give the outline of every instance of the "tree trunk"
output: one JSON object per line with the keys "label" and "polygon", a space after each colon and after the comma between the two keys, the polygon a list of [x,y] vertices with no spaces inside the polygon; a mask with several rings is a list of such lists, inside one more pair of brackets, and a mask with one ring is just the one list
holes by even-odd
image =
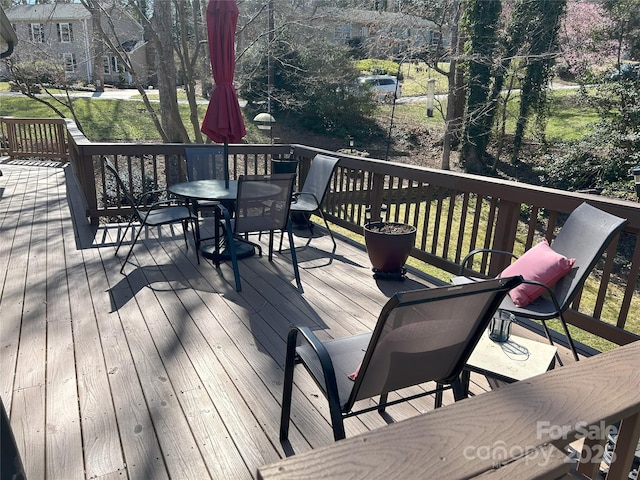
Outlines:
{"label": "tree trunk", "polygon": [[186,143],[190,142],[188,134],[181,120],[177,99],[176,82],[176,69],[171,34],[173,30],[172,21],[171,2],[161,1],[154,3],[154,14],[152,23],[157,36],[153,38],[157,42],[156,49],[156,60],[158,79],[158,87],[160,98],[160,106],[162,127],[166,134],[168,142]]}
{"label": "tree trunk", "polygon": [[101,31],[100,26],[100,11],[97,9],[91,9],[92,22],[94,35],[93,42],[94,57],[93,62],[93,69],[92,73],[94,86],[97,92],[104,92],[104,72],[103,57],[104,59],[103,43],[101,40],[99,32]]}
{"label": "tree trunk", "polygon": [[455,0],[452,7],[454,11],[454,18],[451,29],[451,46],[456,50],[451,52],[448,79],[448,97],[445,124],[445,131],[443,139],[443,149],[441,161],[441,168],[444,170],[450,170],[450,157],[451,147],[455,117],[456,93],[456,79],[457,61],[460,50],[458,48],[458,26],[460,15],[460,6],[458,0]]}

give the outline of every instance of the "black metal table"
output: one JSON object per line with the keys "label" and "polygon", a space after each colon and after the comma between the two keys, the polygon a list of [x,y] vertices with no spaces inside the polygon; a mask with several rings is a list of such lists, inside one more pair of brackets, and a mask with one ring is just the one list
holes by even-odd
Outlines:
{"label": "black metal table", "polygon": [[172,185],[168,187],[168,191],[174,194],[185,198],[212,201],[236,200],[237,196],[238,181],[232,180],[228,181],[211,179],[212,180],[199,180],[184,182]]}
{"label": "black metal table", "polygon": [[[211,179],[207,180],[199,180],[184,182],[172,185],[167,190],[175,195],[180,196],[188,200],[223,201],[232,201],[237,199],[238,182],[234,180],[222,180]],[[221,260],[230,260],[230,254],[226,248],[221,250],[219,233],[220,219],[219,212],[216,208],[214,216],[215,220],[214,228],[215,230],[214,240],[214,244],[208,244],[200,246],[201,239],[199,232],[199,227],[197,232],[198,243],[195,247],[200,249],[200,252],[203,257],[216,261],[216,265]],[[255,254],[255,250],[253,246],[245,242],[238,240],[235,244],[237,258],[246,258]]]}

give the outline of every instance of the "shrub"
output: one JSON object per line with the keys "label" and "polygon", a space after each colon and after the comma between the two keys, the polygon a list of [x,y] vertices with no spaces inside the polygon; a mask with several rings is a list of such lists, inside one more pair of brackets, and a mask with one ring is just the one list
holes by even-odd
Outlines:
{"label": "shrub", "polygon": [[398,63],[389,60],[371,59],[372,58],[360,60],[355,62],[355,66],[362,74],[379,75],[388,75],[397,76],[400,80],[404,79],[401,70],[399,73],[399,67]]}

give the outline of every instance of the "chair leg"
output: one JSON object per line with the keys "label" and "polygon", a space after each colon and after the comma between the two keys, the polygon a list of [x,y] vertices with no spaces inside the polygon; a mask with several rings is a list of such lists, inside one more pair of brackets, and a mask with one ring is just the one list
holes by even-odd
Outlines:
{"label": "chair leg", "polygon": [[183,229],[183,235],[186,247],[187,252],[188,250],[188,241],[187,237],[188,227],[188,219],[187,221],[186,219],[182,221]]}
{"label": "chair leg", "polygon": [[117,255],[120,247],[121,246],[124,239],[128,230],[131,226],[133,222],[133,217],[128,223],[124,231],[121,236],[116,248],[115,255]]}
{"label": "chair leg", "polygon": [[[554,343],[549,329],[546,323],[546,321],[541,321],[545,335],[550,344],[555,346],[555,343]],[[557,361],[560,366],[564,366],[561,358],[558,352],[557,351],[555,356]]]}
{"label": "chair leg", "polygon": [[[122,274],[127,263],[130,257],[134,247],[144,227],[144,225],[140,225],[140,226],[129,249],[126,257],[121,267],[120,272]],[[134,230],[133,226],[132,225],[132,230]]]}
{"label": "chair leg", "polygon": [[458,401],[468,397],[468,393],[464,387],[460,378],[457,378],[451,383],[454,396],[454,401]]}
{"label": "chair leg", "polygon": [[194,240],[195,249],[196,251],[197,263],[200,264],[199,251],[199,226],[198,219],[196,216],[196,220],[192,220],[193,224],[192,233]]}
{"label": "chair leg", "polygon": [[332,428],[334,436],[334,440],[337,441],[345,438],[346,436],[344,428],[344,421],[340,409],[338,400],[333,401],[329,399],[330,414],[331,418]]}
{"label": "chair leg", "polygon": [[227,229],[227,239],[228,247],[232,262],[236,287],[236,291],[239,292],[241,291],[241,281],[239,271],[234,239],[230,229]]}
{"label": "chair leg", "polygon": [[269,234],[268,253],[268,259],[271,263],[272,260],[273,254],[273,243],[274,231],[270,229]]}
{"label": "chair leg", "polygon": [[334,253],[337,247],[334,237],[326,219],[321,209],[318,209],[317,211],[324,222],[325,226],[329,233],[333,244],[333,250],[332,250]]}
{"label": "chair leg", "polygon": [[285,441],[288,439],[293,383],[296,353],[295,353],[297,337],[297,330],[293,329],[288,333],[287,348],[285,362],[283,390],[280,430],[280,440]]}
{"label": "chair leg", "polygon": [[570,349],[573,355],[575,361],[579,361],[579,357],[576,350],[575,345],[572,338],[566,322],[564,319],[562,312],[559,317],[564,330],[566,335],[569,346]]}
{"label": "chair leg", "polygon": [[443,385],[439,383],[438,382],[436,386],[437,390],[434,396],[434,409],[440,408],[442,406],[443,400]]}
{"label": "chair leg", "polygon": [[380,395],[379,401],[378,412],[381,414],[385,412],[386,408],[386,404],[388,400],[388,393],[384,393]]}
{"label": "chair leg", "polygon": [[303,288],[301,283],[298,264],[297,261],[297,256],[293,239],[293,235],[291,221],[289,220],[287,227],[288,236],[290,245],[291,256],[294,272],[295,277],[299,291],[303,293]]}

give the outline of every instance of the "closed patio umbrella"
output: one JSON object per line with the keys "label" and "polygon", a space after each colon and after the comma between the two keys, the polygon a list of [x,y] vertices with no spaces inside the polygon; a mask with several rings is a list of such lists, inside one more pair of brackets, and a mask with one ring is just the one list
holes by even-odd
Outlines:
{"label": "closed patio umbrella", "polygon": [[233,83],[235,64],[235,48],[234,41],[239,11],[235,0],[209,0],[206,16],[211,63],[215,85],[211,95],[209,105],[200,130],[215,142],[224,144],[225,158],[228,154],[228,143],[238,143],[246,133],[244,122]]}

